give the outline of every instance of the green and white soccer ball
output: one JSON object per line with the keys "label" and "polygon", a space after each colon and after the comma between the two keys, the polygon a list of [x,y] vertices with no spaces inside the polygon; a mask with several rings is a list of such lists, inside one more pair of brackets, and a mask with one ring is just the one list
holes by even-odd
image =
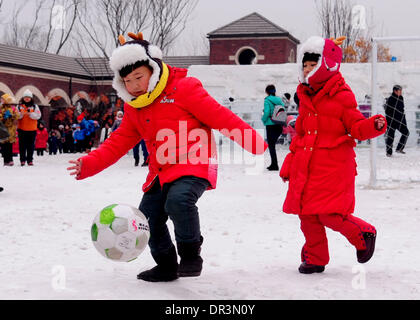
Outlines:
{"label": "green and white soccer ball", "polygon": [[150,235],[148,221],[141,211],[134,207],[122,204],[113,204],[104,208],[96,215],[91,228],[91,238],[96,249],[105,257],[115,261],[127,262],[136,259],[143,251],[147,245]]}

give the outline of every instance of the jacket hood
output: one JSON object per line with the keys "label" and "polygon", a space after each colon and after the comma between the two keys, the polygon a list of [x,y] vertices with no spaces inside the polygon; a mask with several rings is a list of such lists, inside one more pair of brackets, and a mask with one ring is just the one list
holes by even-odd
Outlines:
{"label": "jacket hood", "polygon": [[[322,87],[323,82],[324,83],[339,71],[342,59],[342,50],[338,45],[340,42],[336,40],[327,39],[317,36],[312,36],[300,47],[298,54],[298,76],[300,83],[307,84],[311,86],[315,90]],[[320,55],[317,64],[313,70],[308,74],[306,78],[304,77],[302,60],[305,53],[314,53]]]}
{"label": "jacket hood", "polygon": [[138,97],[136,97],[131,95],[126,89],[122,78],[119,73],[121,69],[127,66],[132,65],[139,61],[146,61],[153,70],[151,77],[149,81],[148,92],[152,92],[158,83],[162,73],[162,62],[163,54],[161,50],[156,46],[143,39],[143,35],[141,33],[135,34],[129,32],[129,36],[134,40],[127,42],[124,37],[120,36],[119,40],[121,45],[113,51],[109,62],[111,70],[114,72],[113,87],[117,92],[117,93],[124,101],[128,102]]}

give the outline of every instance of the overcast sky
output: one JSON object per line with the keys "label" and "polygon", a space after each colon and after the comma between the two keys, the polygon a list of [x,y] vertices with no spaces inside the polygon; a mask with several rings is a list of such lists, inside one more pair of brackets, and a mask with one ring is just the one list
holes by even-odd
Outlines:
{"label": "overcast sky", "polygon": [[[253,12],[257,12],[276,24],[288,31],[302,42],[312,35],[321,35],[321,30],[318,20],[315,0],[200,0],[193,13],[185,31],[178,44],[185,41],[187,49],[191,47],[190,43],[199,42],[200,37],[216,29]],[[373,21],[375,36],[420,36],[420,0],[352,0],[351,3],[362,5],[366,8],[367,17],[368,21]],[[420,45],[411,44],[400,44],[400,48],[393,51],[398,56],[407,50],[417,51],[416,56],[420,56]]]}
{"label": "overcast sky", "polygon": [[[302,42],[312,35],[322,35],[316,8],[315,0],[199,0],[198,4],[192,14],[185,30],[176,43],[174,49],[170,53],[178,55],[197,55],[205,53],[205,45],[209,41],[205,38],[206,34],[233,21],[243,17],[253,12],[257,12],[276,24],[285,29]],[[374,26],[374,36],[420,36],[420,0],[349,0],[352,4],[365,6],[368,22]],[[415,43],[401,43],[391,45],[391,53],[399,58],[403,57],[407,60],[416,59],[420,60],[420,41]],[[25,9],[31,7],[32,0],[4,0],[3,18],[10,16],[14,3],[25,3]],[[34,14],[29,8],[27,14]],[[4,28],[4,24],[0,25]]]}

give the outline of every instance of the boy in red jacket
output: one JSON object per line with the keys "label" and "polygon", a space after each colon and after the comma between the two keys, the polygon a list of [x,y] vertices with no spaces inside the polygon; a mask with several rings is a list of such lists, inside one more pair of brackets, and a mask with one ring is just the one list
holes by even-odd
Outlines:
{"label": "boy in red jacket", "polygon": [[[114,163],[123,156],[141,140],[145,140],[149,154],[149,173],[143,187],[144,194],[139,208],[148,219],[151,234],[149,244],[152,255],[157,264],[154,268],[140,273],[137,278],[147,281],[171,281],[183,276],[199,276],[202,270],[201,245],[203,241],[200,230],[197,202],[205,190],[215,188],[217,176],[217,156],[214,138],[210,129],[220,130],[252,154],[263,154],[267,146],[262,137],[253,129],[228,109],[216,102],[204,89],[198,79],[187,76],[187,70],[168,66],[162,60],[162,53],[160,49],[144,40],[142,34],[128,34],[133,40],[128,42],[120,35],[121,46],[115,49],[110,59],[110,65],[114,73],[113,87],[125,102],[123,119],[119,127],[98,149],[75,161],[70,161],[74,166],[68,168],[77,179],[83,179],[96,174]],[[178,266],[176,249],[172,241],[166,223],[169,217],[173,221],[178,253],[181,259]],[[234,131],[233,137],[228,135]]]}
{"label": "boy in red jacket", "polygon": [[282,209],[286,213],[298,214],[301,221],[301,228],[306,240],[301,253],[302,262],[298,272],[305,273],[323,272],[329,260],[328,246],[325,227],[328,227],[344,235],[352,245],[356,247],[358,262],[365,263],[372,257],[375,245],[376,229],[366,222],[353,216],[355,201],[355,183],[356,167],[354,147],[356,146],[355,139],[364,140],[376,137],[384,133],[386,129],[386,122],[383,116],[377,114],[367,120],[360,112],[353,93],[339,71],[342,55],[340,45],[345,38],[335,40],[318,37],[311,37],[301,47],[298,61],[302,63],[299,76],[300,84],[297,89],[300,104],[296,127],[297,136],[291,141],[290,152],[286,157],[279,175],[285,181],[289,181],[288,192]]}

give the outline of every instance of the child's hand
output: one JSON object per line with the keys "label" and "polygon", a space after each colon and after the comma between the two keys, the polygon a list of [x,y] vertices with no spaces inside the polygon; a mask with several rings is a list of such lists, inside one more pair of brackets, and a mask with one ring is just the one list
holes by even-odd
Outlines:
{"label": "child's hand", "polygon": [[283,182],[285,183],[289,181],[289,179],[287,178],[281,177]]}
{"label": "child's hand", "polygon": [[376,130],[380,131],[385,125],[385,119],[381,117],[374,119],[374,125]]}
{"label": "child's hand", "polygon": [[80,175],[81,171],[82,161],[80,160],[70,160],[69,163],[74,164],[74,166],[68,167],[67,170],[72,171],[70,174],[71,175],[76,175],[76,178]]}

